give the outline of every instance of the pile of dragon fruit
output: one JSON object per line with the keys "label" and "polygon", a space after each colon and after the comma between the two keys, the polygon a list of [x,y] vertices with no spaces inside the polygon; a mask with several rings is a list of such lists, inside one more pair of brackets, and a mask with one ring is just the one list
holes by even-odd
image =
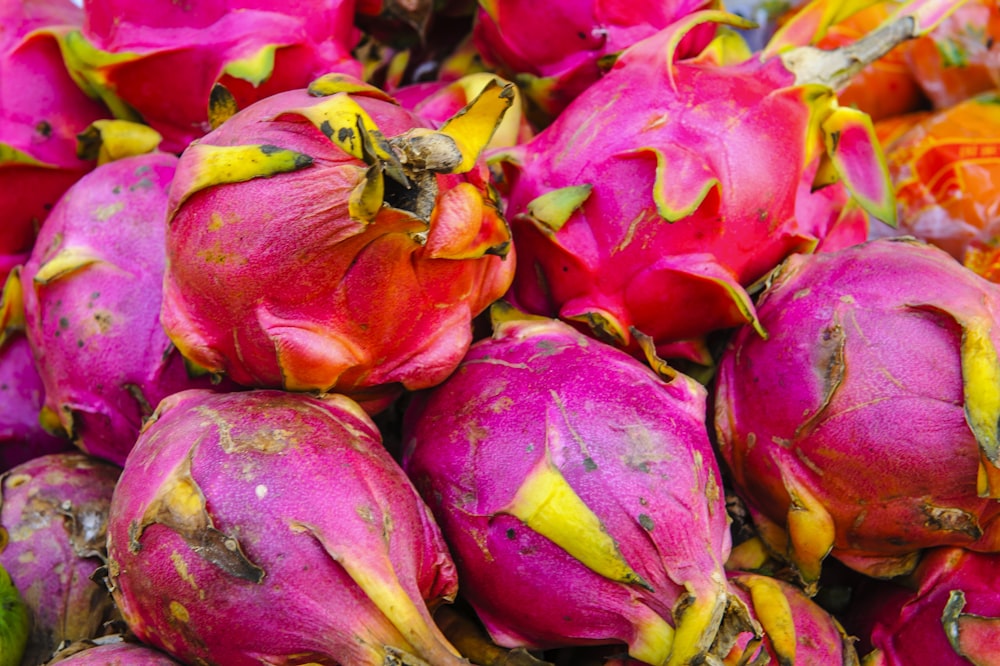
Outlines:
{"label": "pile of dragon fruit", "polygon": [[902,666],[1000,665],[1000,131],[1000,4],[995,0],[749,0],[209,0],[0,0],[0,665],[383,666]]}

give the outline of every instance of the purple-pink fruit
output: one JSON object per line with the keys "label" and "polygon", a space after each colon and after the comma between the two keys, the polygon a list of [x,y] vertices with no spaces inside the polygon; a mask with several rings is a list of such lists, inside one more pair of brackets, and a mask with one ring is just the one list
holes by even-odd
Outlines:
{"label": "purple-pink fruit", "polygon": [[76,154],[76,135],[94,121],[108,116],[108,110],[79,89],[67,71],[60,52],[58,37],[82,24],[83,12],[69,0],[6,0],[0,4],[0,114],[0,208],[3,212],[3,221],[0,225],[0,264],[10,255],[29,251],[40,226],[59,197],[70,185],[95,166],[94,161],[81,159]]}
{"label": "purple-pink fruit", "polygon": [[82,30],[68,33],[63,40],[71,72],[96,96],[103,98],[119,117],[143,120],[164,136],[163,149],[179,153],[193,140],[206,134],[215,124],[220,98],[240,108],[282,91],[304,87],[316,77],[334,71],[360,75],[360,64],[349,55],[358,35],[353,25],[353,2],[342,0],[322,0],[318,2],[276,2],[272,0],[235,0],[182,4],[166,0],[149,0],[140,4],[124,0],[88,0],[85,4],[86,20]]}
{"label": "purple-pink fruit", "polygon": [[196,364],[246,385],[300,391],[338,391],[361,399],[434,385],[449,376],[472,341],[470,320],[506,291],[515,271],[508,227],[499,213],[486,168],[478,157],[514,97],[510,86],[490,85],[452,121],[433,131],[380,90],[349,77],[325,77],[306,90],[291,91],[270,97],[240,112],[183,153],[170,194],[162,324],[181,352]]}
{"label": "purple-pink fruit", "polygon": [[40,422],[40,415],[44,402],[44,387],[35,365],[28,341],[23,335],[16,335],[0,346],[0,472],[42,455],[70,450],[74,448],[69,439],[54,436],[45,431]]}
{"label": "purple-pink fruit", "polygon": [[443,385],[416,395],[404,422],[404,467],[435,514],[456,559],[463,592],[499,646],[539,648],[624,642],[633,656],[652,664],[688,664],[707,657],[723,619],[735,611],[727,597],[723,564],[729,552],[730,538],[718,471],[705,424],[705,390],[680,373],[667,382],[624,352],[589,338],[555,320],[543,319],[501,322],[491,338],[475,343],[455,373]]}
{"label": "purple-pink fruit", "polygon": [[781,666],[858,666],[858,656],[852,641],[837,619],[807,596],[801,588],[782,580],[763,575],[743,572],[733,572],[728,575],[730,593],[740,598],[748,606],[752,618],[760,624],[762,636],[744,633],[728,658],[735,664],[777,664]]}
{"label": "purple-pink fruit", "polygon": [[142,423],[162,398],[180,389],[209,385],[210,377],[191,378],[182,356],[172,346],[159,321],[165,254],[167,187],[174,175],[178,158],[163,152],[121,159],[101,166],[74,185],[53,211],[21,273],[27,336],[45,387],[45,410],[84,451],[122,465],[137,436]]}
{"label": "purple-pink fruit", "polygon": [[679,59],[679,45],[691,29],[712,22],[747,25],[736,17],[719,12],[698,12],[626,49],[609,72],[577,98],[535,139],[497,156],[508,179],[507,211],[520,262],[509,297],[519,309],[572,321],[605,340],[639,352],[633,328],[652,338],[661,356],[682,356],[710,363],[701,339],[711,332],[757,320],[747,288],[793,252],[831,249],[863,241],[867,234],[866,212],[891,222],[895,212],[891,185],[867,115],[837,104],[835,90],[795,74],[795,67],[777,56],[721,65],[710,58]]}
{"label": "purple-pink fruit", "polygon": [[1000,291],[940,250],[912,239],[874,241],[828,254],[791,256],[771,278],[756,307],[767,339],[748,327],[736,332],[718,365],[714,420],[721,453],[730,469],[735,487],[753,513],[760,535],[774,552],[789,559],[808,586],[817,582],[822,561],[829,553],[857,571],[889,577],[911,570],[922,548],[953,544],[979,551],[1000,551],[1000,450],[996,432],[1000,411]]}
{"label": "purple-pink fruit", "polygon": [[33,626],[23,664],[43,663],[62,642],[95,638],[103,633],[103,623],[113,616],[112,600],[106,588],[90,578],[104,562],[108,512],[114,488],[121,470],[116,466],[75,451],[41,456],[10,469],[0,479],[0,519],[6,543],[0,554],[0,563],[8,572],[32,613]]}
{"label": "purple-pink fruit", "polygon": [[864,666],[906,666],[925,663],[932,655],[935,666],[989,666],[1000,661],[1000,602],[996,582],[996,573],[1000,564],[1000,555],[974,552],[954,546],[928,551],[915,571],[904,580],[888,582],[878,581],[865,590],[854,602],[857,613],[850,628],[860,634],[862,646],[874,648],[864,657]]}
{"label": "purple-pink fruit", "polygon": [[381,665],[391,658],[445,666],[465,664],[435,625],[430,610],[455,596],[457,583],[454,566],[432,516],[400,468],[382,446],[376,427],[355,402],[334,393],[323,401],[301,394],[267,390],[217,394],[206,390],[190,390],[166,398],[145,427],[126,463],[112,502],[108,539],[110,580],[115,599],[130,628],[141,639],[188,663],[209,663],[233,666],[268,664]]}
{"label": "purple-pink fruit", "polygon": [[119,641],[105,644],[78,644],[57,653],[54,659],[46,664],[62,664],[76,666],[179,666],[180,663],[164,653],[149,646],[139,643]]}

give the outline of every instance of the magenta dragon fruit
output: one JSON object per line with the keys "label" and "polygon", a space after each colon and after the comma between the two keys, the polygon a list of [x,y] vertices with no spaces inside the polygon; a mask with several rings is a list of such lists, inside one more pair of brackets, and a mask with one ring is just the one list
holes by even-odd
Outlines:
{"label": "magenta dragon fruit", "polygon": [[118,117],[143,120],[164,136],[163,150],[179,152],[193,140],[209,132],[221,109],[240,108],[278,92],[303,87],[316,77],[332,71],[360,74],[360,65],[349,54],[358,37],[352,23],[354,3],[344,0],[323,0],[319,2],[275,2],[271,0],[240,0],[187,4],[158,0],[136,3],[125,0],[88,0],[85,4],[86,18],[83,29],[68,33],[64,39],[68,65],[82,86],[105,101]]}
{"label": "magenta dragon fruit", "polygon": [[456,595],[457,581],[454,566],[433,518],[398,465],[382,447],[376,427],[356,403],[335,393],[323,401],[301,394],[269,390],[223,393],[192,389],[166,398],[148,423],[128,459],[112,501],[108,540],[110,580],[114,597],[131,630],[141,639],[186,662],[239,666],[265,663],[342,665],[427,664],[445,666],[465,664],[432,621],[432,609]]}
{"label": "magenta dragon fruit", "polygon": [[68,438],[57,437],[45,431],[40,422],[40,416],[44,402],[44,387],[35,365],[28,341],[23,335],[18,335],[0,346],[0,472],[42,455],[72,450],[74,446]]}
{"label": "magenta dragon fruit", "polygon": [[[659,353],[708,363],[701,339],[710,332],[757,320],[746,289],[792,252],[838,248],[866,240],[867,213],[892,223],[895,213],[893,190],[868,116],[837,104],[832,82],[820,83],[828,66],[842,75],[853,62],[841,52],[824,52],[806,47],[724,66],[709,57],[677,60],[678,46],[693,27],[711,21],[747,26],[741,18],[718,12],[697,12],[624,51],[611,71],[577,98],[554,122],[529,142],[497,157],[509,182],[507,208],[520,265],[509,297],[520,309],[576,322],[603,339],[638,352],[633,328],[654,339]],[[926,30],[931,18],[905,16],[892,25],[891,32],[898,37]]]}
{"label": "magenta dragon fruit", "polygon": [[146,645],[132,642],[118,641],[110,643],[74,646],[57,654],[55,658],[46,664],[62,664],[66,666],[180,666],[180,663],[164,653]]}
{"label": "magenta dragon fruit", "polygon": [[309,89],[278,94],[239,113],[183,153],[170,193],[163,326],[180,351],[194,363],[246,385],[301,391],[337,391],[378,403],[373,396],[435,385],[452,372],[471,342],[471,319],[504,293],[513,277],[514,264],[508,227],[498,211],[485,166],[476,159],[514,97],[510,87],[491,85],[441,129],[432,131],[381,91],[348,77],[324,77]]}
{"label": "magenta dragon fruit", "polygon": [[955,547],[945,547],[928,551],[915,571],[901,581],[875,581],[853,601],[858,612],[846,619],[855,623],[852,627],[859,635],[863,649],[871,648],[864,658],[864,666],[903,666],[922,663],[932,654],[935,663],[944,666],[986,666],[997,663],[1000,652],[1000,602],[995,581],[1000,555],[993,553],[978,553]]}
{"label": "magenta dragon fruit", "polygon": [[170,154],[156,153],[109,162],[86,175],[65,194],[50,216],[21,275],[26,330],[45,388],[45,421],[64,431],[82,450],[122,465],[144,421],[163,397],[181,389],[209,385],[210,377],[190,377],[183,358],[172,346],[158,320],[165,258],[164,243],[168,185],[173,177],[178,159]]}
{"label": "magenta dragon fruit", "polygon": [[69,0],[6,0],[0,4],[0,102],[0,210],[4,210],[0,233],[0,269],[16,264],[16,257],[29,251],[39,228],[53,205],[67,188],[95,165],[94,161],[81,159],[76,155],[76,135],[94,121],[109,115],[108,110],[77,87],[66,68],[60,51],[59,36],[80,26],[83,12]]}
{"label": "magenta dragon fruit", "polygon": [[[624,49],[696,11],[717,8],[717,0],[626,1],[622,0],[564,0],[539,3],[528,0],[479,0],[479,8],[473,32],[473,39],[484,60],[505,76],[519,82],[527,97],[541,110],[543,122],[557,116],[570,102],[602,76],[602,59],[611,58]],[[694,31],[678,53],[680,57],[696,55],[711,39],[714,29],[707,25]]]}
{"label": "magenta dragon fruit", "polygon": [[744,633],[727,659],[731,659],[733,664],[772,664],[803,666],[858,666],[858,655],[851,639],[838,620],[807,596],[801,588],[780,579],[753,573],[733,572],[728,574],[729,591],[741,599],[750,610],[751,617],[761,625],[762,636]]}
{"label": "magenta dragon fruit", "polygon": [[735,488],[754,514],[760,536],[773,552],[789,559],[807,585],[813,588],[828,553],[857,571],[885,578],[910,571],[922,549],[949,544],[986,552],[1000,549],[1000,449],[996,427],[1000,414],[1000,294],[997,287],[966,269],[941,250],[912,239],[882,239],[828,254],[791,256],[775,273],[756,306],[766,339],[747,326],[736,333],[719,362],[714,416],[720,451],[730,469]]}
{"label": "magenta dragon fruit", "polygon": [[45,455],[12,468],[0,477],[0,523],[7,541],[0,553],[0,563],[8,572],[32,613],[33,623],[23,664],[43,664],[62,642],[95,638],[103,632],[103,623],[114,616],[112,600],[106,588],[90,579],[103,563],[108,513],[114,488],[120,472],[118,467],[80,452]]}
{"label": "magenta dragon fruit", "polygon": [[586,337],[559,321],[541,319],[500,322],[492,337],[475,343],[455,373],[444,384],[416,395],[404,422],[404,468],[432,509],[453,552],[466,598],[499,646],[539,649],[591,644],[626,643],[631,656],[654,665],[700,663],[712,651],[730,649],[714,643],[721,626],[746,612],[727,595],[723,564],[729,552],[730,538],[718,470],[705,425],[705,389],[680,373],[667,382],[624,352]]}

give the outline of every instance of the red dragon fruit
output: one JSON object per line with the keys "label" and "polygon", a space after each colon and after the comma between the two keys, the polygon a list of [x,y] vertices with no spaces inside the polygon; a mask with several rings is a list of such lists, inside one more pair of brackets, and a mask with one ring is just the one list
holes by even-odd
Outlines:
{"label": "red dragon fruit", "polygon": [[62,642],[94,638],[103,632],[103,623],[114,615],[112,601],[106,588],[90,579],[103,563],[108,511],[120,468],[105,462],[77,452],[41,456],[11,469],[0,478],[0,523],[7,541],[0,553],[0,563],[7,571],[33,615],[32,629],[23,664],[43,664]]}
{"label": "red dragon fruit", "polygon": [[86,175],[67,192],[50,216],[21,275],[27,336],[45,387],[46,420],[62,428],[85,452],[122,464],[144,421],[163,397],[181,389],[209,385],[210,377],[191,378],[182,357],[172,346],[159,322],[161,288],[165,261],[164,243],[168,185],[174,175],[177,157],[158,152],[111,162]]}
{"label": "red dragon fruit", "polygon": [[87,0],[84,4],[86,19],[83,29],[66,34],[64,41],[68,64],[82,86],[106,101],[118,117],[143,120],[164,136],[163,150],[179,152],[191,141],[210,130],[219,108],[240,107],[281,91],[303,87],[316,77],[334,70],[360,75],[360,66],[349,53],[357,37],[353,24],[354,3],[346,0],[323,0],[319,2],[276,2],[272,0],[235,0],[228,2],[177,3],[170,0],[153,0],[137,3],[126,0]]}
{"label": "red dragon fruit", "polygon": [[46,665],[55,664],[62,664],[66,666],[181,666],[178,662],[164,653],[146,645],[132,642],[117,641],[104,644],[75,646],[57,654],[55,658]]}
{"label": "red dragon fruit", "polygon": [[838,620],[807,596],[800,587],[776,578],[752,573],[734,572],[729,574],[730,592],[743,600],[750,610],[751,616],[760,623],[763,633],[762,637],[756,637],[749,633],[744,634],[724,663],[743,664],[775,664],[793,666],[858,666],[858,656],[853,643]]}
{"label": "red dragon fruit", "polygon": [[594,340],[555,320],[513,320],[498,324],[492,337],[476,343],[453,375],[440,386],[415,395],[404,420],[404,467],[436,516],[455,557],[464,595],[499,646],[541,649],[575,645],[627,644],[631,656],[653,665],[700,663],[718,649],[727,654],[729,646],[713,645],[721,625],[747,612],[727,596],[723,564],[729,552],[730,538],[718,471],[705,425],[705,389],[681,373],[666,382],[626,353]]}
{"label": "red dragon fruit", "polygon": [[[474,41],[484,60],[505,76],[519,82],[528,97],[542,112],[544,121],[555,117],[574,99],[602,75],[602,59],[609,58],[638,41],[698,10],[717,8],[717,0],[628,1],[624,0],[563,0],[540,3],[529,0],[479,0],[479,9],[473,32]],[[685,44],[679,56],[694,56],[712,39],[712,26],[701,26]]]}
{"label": "red dragon fruit", "polygon": [[28,341],[23,335],[18,335],[0,346],[0,472],[39,456],[74,449],[69,439],[54,436],[44,430],[39,419],[44,402],[44,387],[35,365]]}
{"label": "red dragon fruit", "polygon": [[775,554],[786,556],[813,590],[827,553],[862,573],[888,578],[911,570],[922,548],[953,544],[979,551],[1000,551],[1000,448],[996,427],[1000,414],[1000,294],[996,286],[968,270],[938,248],[910,239],[881,239],[829,254],[791,256],[776,272],[756,306],[768,339],[746,326],[734,336],[718,364],[714,420],[721,454],[731,471],[735,488],[753,513],[760,535]]}
{"label": "red dragon fruit", "polygon": [[11,256],[29,251],[38,229],[61,194],[94,165],[93,161],[80,159],[76,153],[76,135],[94,121],[109,114],[103,105],[90,99],[77,86],[66,69],[60,51],[58,36],[79,26],[83,18],[82,11],[69,0],[6,0],[0,4],[0,154],[0,208],[3,212],[3,222],[0,226],[0,270],[15,263]]}
{"label": "red dragon fruit", "polygon": [[[497,157],[509,179],[507,214],[512,226],[520,267],[509,297],[520,309],[581,323],[602,338],[635,350],[633,328],[652,338],[661,354],[706,361],[698,340],[711,331],[757,320],[746,289],[792,252],[843,247],[866,239],[866,220],[857,207],[891,223],[896,215],[892,187],[867,115],[838,105],[832,88],[866,57],[856,55],[876,42],[884,47],[927,28],[937,16],[925,7],[916,17],[906,16],[844,52],[827,52],[805,47],[722,67],[709,58],[676,61],[678,45],[693,27],[715,21],[747,26],[741,18],[717,12],[699,12],[625,50],[611,71],[579,97],[554,122],[531,141]],[[825,77],[827,69],[838,72],[836,81]]]}
{"label": "red dragon fruit", "polygon": [[266,663],[343,665],[430,664],[445,666],[465,664],[435,626],[430,610],[457,593],[455,569],[433,518],[398,465],[382,447],[376,427],[356,403],[335,393],[323,401],[301,394],[269,390],[223,393],[192,389],[164,399],[128,458],[112,502],[108,539],[110,579],[115,600],[136,636],[187,663],[210,663],[237,666]]}
{"label": "red dragon fruit", "polygon": [[860,639],[860,645],[866,652],[864,666],[906,666],[925,663],[933,654],[933,664],[943,666],[987,666],[997,663],[1000,652],[1000,599],[997,594],[996,573],[1000,564],[1000,555],[973,552],[955,546],[929,550],[914,573],[900,581],[875,581],[853,602],[858,612],[846,618]]}
{"label": "red dragon fruit", "polygon": [[498,212],[485,167],[477,158],[512,99],[511,87],[489,86],[471,104],[436,132],[421,126],[419,119],[379,90],[346,76],[319,79],[311,89],[277,94],[239,113],[183,153],[170,193],[163,326],[182,353],[199,366],[228,375],[237,382],[258,387],[345,392],[360,398],[438,384],[455,368],[471,341],[470,319],[505,292],[513,276],[514,264],[507,224]]}

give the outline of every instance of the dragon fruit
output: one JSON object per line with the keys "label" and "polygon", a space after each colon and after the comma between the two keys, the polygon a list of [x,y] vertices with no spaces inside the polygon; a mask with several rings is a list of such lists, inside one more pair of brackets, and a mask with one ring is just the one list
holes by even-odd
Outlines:
{"label": "dragon fruit", "polygon": [[103,623],[114,615],[112,599],[104,587],[90,579],[103,563],[108,511],[120,468],[76,451],[42,456],[8,470],[0,479],[0,523],[8,540],[0,553],[0,565],[6,568],[32,614],[33,622],[23,664],[43,664],[62,642],[94,638],[103,632]]}
{"label": "dragon fruit", "polygon": [[436,132],[421,126],[419,119],[379,90],[348,77],[324,77],[307,90],[283,92],[242,111],[183,153],[170,193],[162,325],[181,352],[195,364],[256,387],[345,392],[378,408],[382,396],[438,384],[455,368],[471,341],[470,319],[505,292],[515,269],[508,227],[497,209],[485,166],[476,160],[513,98],[510,87],[488,86],[472,103]]}
{"label": "dragon fruit", "polygon": [[858,656],[852,642],[838,620],[807,596],[799,587],[773,577],[745,572],[729,573],[730,593],[742,599],[749,609],[753,618],[760,623],[763,630],[762,639],[748,633],[744,634],[728,657],[735,664],[764,664],[771,663],[801,666],[858,666]]}
{"label": "dragon fruit", "polygon": [[[556,117],[569,103],[601,77],[602,62],[638,41],[698,10],[717,8],[717,0],[684,0],[628,2],[621,0],[570,0],[540,4],[529,0],[479,0],[479,8],[473,31],[474,43],[485,61],[498,69],[499,73],[519,83],[528,99],[538,107],[543,124]],[[682,57],[695,55],[712,39],[713,26],[705,25],[696,30],[677,54]]]}
{"label": "dragon fruit", "polygon": [[54,436],[45,431],[41,425],[39,418],[44,402],[44,387],[35,365],[28,341],[25,336],[19,334],[0,346],[0,472],[42,455],[72,450],[73,446],[69,439]]}
{"label": "dragon fruit", "polygon": [[702,663],[712,652],[728,653],[723,640],[714,643],[721,625],[739,621],[747,611],[727,595],[723,564],[729,552],[730,539],[719,474],[705,425],[705,389],[681,373],[666,382],[626,353],[589,338],[555,319],[513,319],[498,324],[492,337],[475,343],[455,373],[444,384],[415,395],[404,420],[404,467],[434,513],[455,556],[464,598],[471,604],[498,646],[546,649],[574,645],[624,643],[633,657],[653,665]]}
{"label": "dragon fruit", "polygon": [[735,334],[718,364],[714,418],[720,452],[731,472],[734,486],[753,514],[760,536],[773,552],[787,558],[812,592],[828,553],[856,571],[884,578],[910,571],[923,548],[953,544],[979,551],[1000,550],[1000,449],[995,428],[1000,414],[1000,326],[1000,293],[995,285],[970,272],[941,250],[913,239],[880,239],[834,253],[792,256],[776,271],[756,307],[768,339],[746,326]]}
{"label": "dragon fruit", "polygon": [[60,651],[52,661],[48,662],[46,666],[53,664],[62,664],[69,666],[179,666],[180,662],[176,661],[164,653],[146,645],[132,642],[117,641],[112,643],[74,647],[72,652],[68,651]]}
{"label": "dragon fruit", "polygon": [[118,117],[145,121],[164,136],[163,150],[179,153],[194,139],[206,134],[221,116],[278,92],[303,87],[316,77],[332,71],[360,74],[360,65],[349,53],[358,37],[352,23],[354,3],[343,0],[292,3],[261,0],[181,4],[168,0],[153,0],[137,4],[128,0],[89,0],[85,3],[86,19],[83,28],[66,34],[62,40],[68,65],[81,86],[106,102]]}
{"label": "dragon fruit", "polygon": [[59,36],[79,26],[83,19],[82,11],[69,0],[32,0],[0,2],[0,114],[0,210],[4,210],[3,223],[0,227],[0,263],[8,267],[17,261],[13,256],[29,251],[39,228],[53,205],[68,187],[94,166],[94,161],[77,158],[75,136],[95,120],[108,116],[108,110],[79,89],[67,71],[60,52]]}
{"label": "dragon fruit", "polygon": [[845,618],[856,623],[851,627],[859,636],[862,649],[873,648],[865,655],[864,666],[902,666],[924,663],[928,655],[933,655],[935,664],[943,666],[985,666],[996,663],[1000,642],[1000,608],[995,581],[997,568],[1000,564],[997,553],[978,553],[955,547],[945,547],[928,551],[915,572],[902,581],[875,581],[855,599],[856,614]]}
{"label": "dragon fruit", "polygon": [[26,331],[45,389],[45,422],[66,434],[84,451],[122,465],[137,436],[142,422],[162,398],[180,389],[210,385],[211,377],[190,377],[183,357],[173,348],[159,322],[161,288],[165,259],[164,243],[167,187],[174,175],[177,157],[155,152],[111,162],[86,175],[67,192],[51,214],[21,275]]}
{"label": "dragon fruit", "polygon": [[144,430],[126,464],[112,501],[108,535],[109,569],[113,595],[130,628],[140,639],[188,663],[211,663],[235,666],[275,663],[367,665],[428,663],[443,666],[465,664],[433,623],[431,610],[457,593],[455,569],[435,522],[400,468],[381,445],[376,427],[356,403],[336,393],[322,401],[303,394],[269,390],[223,393],[191,389],[165,398]]}
{"label": "dragon fruit", "polygon": [[[827,58],[839,73],[865,59],[803,47],[722,67],[709,59],[675,60],[678,45],[693,26],[719,21],[745,27],[743,19],[718,12],[699,12],[625,50],[611,71],[579,97],[554,122],[531,141],[495,157],[507,176],[507,209],[521,266],[508,298],[522,310],[577,322],[603,339],[637,351],[633,328],[652,338],[660,354],[707,362],[701,338],[711,331],[757,321],[747,288],[792,252],[844,247],[865,240],[868,226],[860,208],[890,223],[896,218],[892,187],[868,116],[837,104],[833,89],[814,81]],[[886,29],[901,36],[925,29],[931,18],[904,17]],[[821,62],[804,81],[792,73],[814,57]],[[887,34],[883,31],[851,46],[866,49]]]}

